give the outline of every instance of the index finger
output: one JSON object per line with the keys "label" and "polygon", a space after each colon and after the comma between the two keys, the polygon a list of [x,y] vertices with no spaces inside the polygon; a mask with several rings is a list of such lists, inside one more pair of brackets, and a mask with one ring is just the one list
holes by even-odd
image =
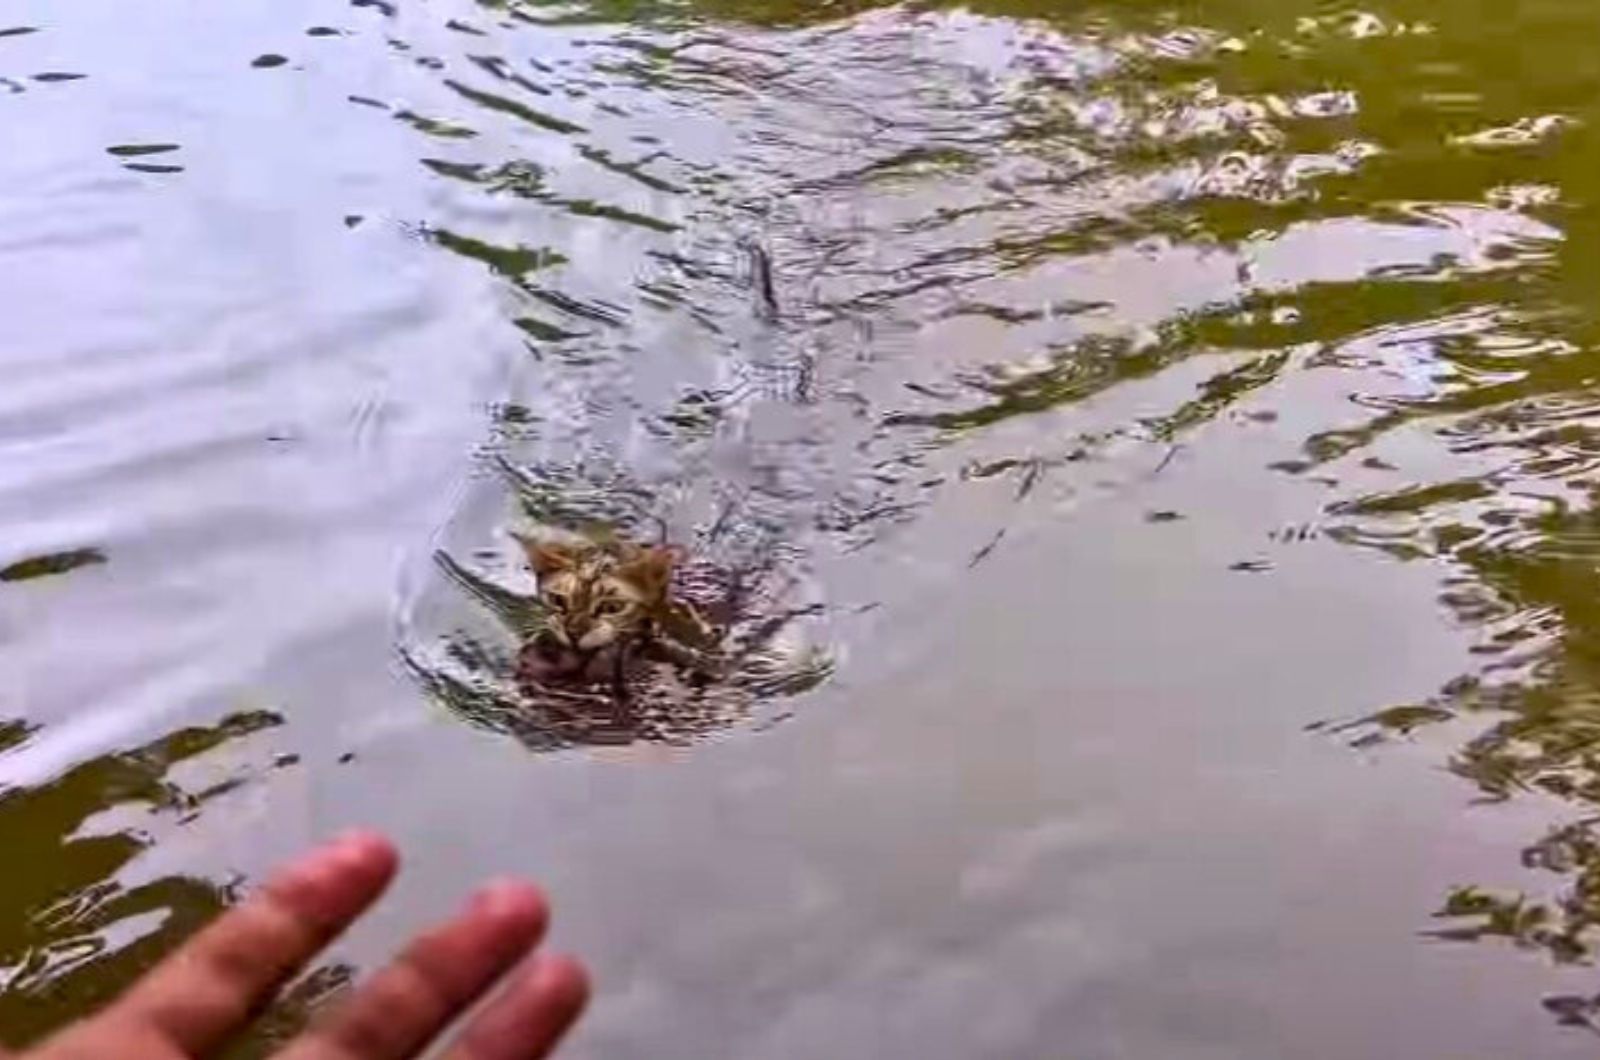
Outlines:
{"label": "index finger", "polygon": [[142,1038],[152,1033],[186,1056],[204,1055],[241,1029],[292,975],[364,911],[386,889],[398,866],[398,857],[390,842],[375,833],[355,832],[342,837],[278,871],[258,893],[211,924],[127,992],[103,1016],[106,1025],[123,1026]]}

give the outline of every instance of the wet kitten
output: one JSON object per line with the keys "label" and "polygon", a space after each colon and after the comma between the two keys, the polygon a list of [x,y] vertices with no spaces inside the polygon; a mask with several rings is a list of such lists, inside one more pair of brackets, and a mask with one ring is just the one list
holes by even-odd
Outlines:
{"label": "wet kitten", "polygon": [[713,657],[721,637],[691,605],[671,599],[670,591],[677,552],[665,547],[646,548],[630,544],[562,543],[518,538],[538,579],[538,596],[544,607],[544,619],[519,656],[518,673],[522,682],[536,685],[552,680],[597,684],[610,682],[621,695],[630,665],[640,660],[670,663],[706,678],[718,670]]}
{"label": "wet kitten", "polygon": [[553,543],[521,539],[531,566],[538,579],[538,594],[547,614],[541,634],[565,648],[587,656],[647,632],[652,619],[667,606],[674,557],[669,549],[632,546],[605,548],[597,545]]}

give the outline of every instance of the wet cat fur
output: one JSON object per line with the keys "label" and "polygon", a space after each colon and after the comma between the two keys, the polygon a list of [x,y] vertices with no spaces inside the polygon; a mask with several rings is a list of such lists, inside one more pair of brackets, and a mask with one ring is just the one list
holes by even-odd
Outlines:
{"label": "wet cat fur", "polygon": [[627,543],[555,542],[518,537],[538,582],[538,596],[544,610],[543,621],[524,648],[519,667],[523,679],[535,682],[555,678],[595,683],[610,680],[618,683],[630,657],[641,654],[701,671],[708,670],[706,651],[714,648],[719,637],[691,606],[671,599],[672,574],[679,552],[669,547],[644,547]]}
{"label": "wet cat fur", "polygon": [[675,557],[670,549],[626,545],[610,548],[589,544],[569,544],[520,539],[538,581],[538,596],[546,611],[542,634],[565,648],[589,655],[647,631],[651,620],[666,607]]}

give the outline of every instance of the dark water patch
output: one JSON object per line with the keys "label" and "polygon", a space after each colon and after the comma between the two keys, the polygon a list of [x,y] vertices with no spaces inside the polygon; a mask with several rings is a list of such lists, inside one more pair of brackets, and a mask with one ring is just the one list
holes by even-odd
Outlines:
{"label": "dark water patch", "polygon": [[88,566],[104,564],[107,560],[103,551],[95,548],[83,548],[36,556],[16,561],[0,569],[0,582],[19,582],[63,574]]}
{"label": "dark water patch", "polygon": [[288,58],[280,54],[272,53],[265,53],[252,60],[250,65],[254,68],[261,69],[271,69],[283,66],[289,62]]}
{"label": "dark water patch", "polygon": [[1384,709],[1355,722],[1315,727],[1334,733],[1356,733],[1355,742],[1362,746],[1371,746],[1380,739],[1391,737],[1403,737],[1426,726],[1450,721],[1457,717],[1456,712],[1435,704],[1407,704]]}
{"label": "dark water patch", "polygon": [[393,18],[399,13],[396,5],[386,0],[350,0],[352,8],[373,9],[379,11],[384,17]]}
{"label": "dark water patch", "polygon": [[1151,375],[1165,365],[1170,357],[1188,352],[1186,347],[1138,348],[1125,338],[1096,337],[1051,353],[1051,367],[1019,374],[999,367],[963,379],[966,389],[988,395],[992,400],[965,410],[939,413],[894,413],[884,420],[889,426],[928,426],[956,432],[985,427],[1015,416],[1031,414],[1080,401],[1120,381]]}
{"label": "dark water patch", "polygon": [[520,317],[513,320],[514,325],[527,334],[533,339],[540,342],[559,342],[583,337],[585,333],[570,331],[536,318],[528,317]]}
{"label": "dark water patch", "polygon": [[1060,302],[1052,300],[1048,305],[1037,308],[1029,308],[974,302],[963,303],[947,311],[948,317],[978,316],[1009,324],[1033,323],[1109,309],[1113,306],[1105,302]]}
{"label": "dark water patch", "polygon": [[981,170],[983,159],[972,152],[956,148],[915,146],[872,162],[858,169],[844,172],[829,178],[830,183],[845,187],[867,182],[903,180],[913,182],[939,178],[947,174],[953,178]]}
{"label": "dark water patch", "polygon": [[507,193],[526,198],[539,198],[545,194],[545,171],[540,165],[529,160],[519,160],[505,163],[486,172],[482,181],[490,191]]}
{"label": "dark water patch", "polygon": [[492,168],[480,163],[458,162],[444,159],[424,158],[421,163],[439,175],[468,183],[482,185],[489,191],[509,193],[520,197],[552,202],[553,197],[546,187],[544,170],[536,163],[524,160],[506,163]]}
{"label": "dark water patch", "polygon": [[306,35],[315,38],[336,37],[345,35],[343,31],[334,27],[324,26],[314,26],[306,29]]}
{"label": "dark water patch", "polygon": [[459,162],[447,159],[425,157],[420,159],[421,164],[438,175],[472,184],[485,184],[485,166],[479,163]]}
{"label": "dark water patch", "polygon": [[1336,503],[1328,508],[1328,514],[1338,516],[1410,515],[1423,512],[1431,507],[1461,503],[1491,496],[1496,492],[1491,483],[1468,481],[1435,484]]}
{"label": "dark water patch", "polygon": [[603,325],[620,326],[627,320],[625,312],[621,307],[592,300],[584,300],[550,288],[529,286],[525,291],[533,298],[568,315]]}
{"label": "dark water patch", "polygon": [[39,31],[39,27],[29,26],[0,27],[0,39],[23,36],[35,33]]}
{"label": "dark water patch", "polygon": [[1600,1035],[1600,995],[1589,996],[1579,995],[1552,995],[1541,999],[1541,1004],[1564,1027],[1580,1028]]}
{"label": "dark water patch", "polygon": [[184,172],[186,167],[180,165],[131,162],[125,163],[124,168],[131,171],[153,174],[172,174]]}
{"label": "dark water patch", "polygon": [[[475,138],[479,135],[474,129],[457,123],[426,117],[405,109],[394,113],[394,118],[432,137],[449,140],[462,140]],[[382,107],[386,106],[375,101],[355,100],[364,104]]]}
{"label": "dark water patch", "polygon": [[653,191],[681,195],[686,189],[669,181],[643,171],[645,166],[659,157],[659,153],[640,160],[625,162],[616,160],[609,151],[589,145],[583,145],[578,149],[582,157],[612,172],[626,177]]}
{"label": "dark water patch", "polygon": [[614,206],[583,199],[550,199],[575,216],[607,219],[661,233],[671,233],[681,230],[677,224]]}
{"label": "dark water patch", "polygon": [[515,85],[535,95],[548,96],[553,94],[551,90],[535,83],[510,69],[508,61],[500,57],[483,55],[469,55],[468,60],[475,66],[499,80]]}
{"label": "dark water patch", "polygon": [[424,158],[420,160],[422,164],[437,174],[454,179],[477,184],[485,183],[484,166],[480,164],[456,162],[444,159]]}
{"label": "dark water patch", "polygon": [[26,744],[39,729],[38,725],[15,719],[0,721],[0,754],[13,750]]}
{"label": "dark water patch", "polygon": [[[212,726],[181,729],[144,744],[77,764],[60,776],[37,785],[0,788],[0,828],[7,837],[11,860],[1,892],[13,913],[0,928],[0,966],[8,986],[0,995],[0,1020],[7,1028],[8,1044],[27,1045],[119,992],[163,954],[236,901],[235,882],[169,872],[155,876],[135,865],[156,841],[154,837],[202,814],[261,767],[234,766],[197,789],[180,784],[170,775],[187,763],[203,762],[220,751],[282,725],[282,719],[268,711],[231,715]],[[348,980],[351,968],[321,972],[320,987],[293,991],[271,1018],[280,1031],[304,1025],[311,1004],[326,997],[335,983]]]}
{"label": "dark water patch", "polygon": [[76,81],[86,79],[88,75],[80,73],[66,72],[46,72],[33,75],[33,80],[40,83],[60,83]]}
{"label": "dark water patch", "polygon": [[1146,421],[1153,435],[1159,439],[1169,439],[1188,429],[1213,420],[1225,410],[1249,395],[1277,381],[1290,364],[1291,354],[1288,350],[1252,358],[1242,364],[1212,376],[1198,386],[1200,394],[1167,416]]}
{"label": "dark water patch", "polygon": [[426,234],[431,241],[456,254],[481,262],[497,275],[519,280],[532,273],[564,264],[567,259],[550,247],[502,246],[463,235],[444,229],[429,229]]}
{"label": "dark water patch", "polygon": [[454,80],[446,80],[445,84],[460,96],[489,110],[509,115],[534,126],[557,133],[569,134],[587,131],[584,126],[568,121],[503,96],[470,87]]}
{"label": "dark water patch", "polygon": [[180,145],[167,143],[150,143],[148,144],[128,144],[112,146],[106,149],[108,153],[121,158],[134,158],[173,152],[180,149]]}
{"label": "dark water patch", "polygon": [[500,192],[550,205],[580,218],[601,218],[656,232],[677,232],[679,225],[643,213],[590,199],[568,199],[551,191],[546,185],[546,176],[538,163],[522,161],[507,162],[492,168],[477,162],[455,162],[449,159],[422,159],[421,163],[438,175],[468,184],[477,184],[489,192]]}

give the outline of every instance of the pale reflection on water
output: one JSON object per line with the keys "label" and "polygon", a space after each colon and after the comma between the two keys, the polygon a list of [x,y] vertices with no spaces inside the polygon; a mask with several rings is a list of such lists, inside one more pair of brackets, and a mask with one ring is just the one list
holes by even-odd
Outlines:
{"label": "pale reflection on water", "polygon": [[[1128,1056],[1574,1055],[1592,1048],[1596,653],[1594,562],[1595,11],[1572,0],[1495,11],[1210,4],[1178,16],[1132,2],[1073,12],[1045,4],[871,5],[293,3],[224,13],[173,0],[140,11],[22,1],[0,17],[0,475],[0,818],[28,863],[0,893],[18,932],[0,939],[0,1010],[28,1036],[93,1002],[274,858],[346,822],[390,828],[414,860],[396,899],[351,938],[282,1026],[488,872],[532,872],[557,894],[560,942],[592,956],[603,992],[577,1056]],[[507,535],[538,522],[661,536],[725,572],[760,572],[747,620],[800,660],[617,729],[551,720],[509,680],[530,585]]]}

